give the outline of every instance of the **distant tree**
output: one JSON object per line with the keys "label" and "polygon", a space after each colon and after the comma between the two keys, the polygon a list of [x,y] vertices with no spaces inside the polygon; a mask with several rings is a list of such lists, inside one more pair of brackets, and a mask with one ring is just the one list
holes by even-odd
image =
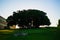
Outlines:
{"label": "distant tree", "polygon": [[58,25],[56,26],[60,26],[60,18],[58,21]]}

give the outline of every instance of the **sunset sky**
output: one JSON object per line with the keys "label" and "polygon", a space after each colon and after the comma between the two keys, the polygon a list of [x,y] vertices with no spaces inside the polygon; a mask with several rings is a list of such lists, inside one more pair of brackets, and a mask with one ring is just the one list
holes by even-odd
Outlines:
{"label": "sunset sky", "polygon": [[4,16],[2,17],[6,18],[14,13],[12,12],[14,11],[26,9],[36,9],[46,12],[48,17],[49,18],[51,22],[51,26],[56,26],[58,23],[57,24],[58,20],[59,18],[60,20],[60,0],[0,0],[0,16]]}

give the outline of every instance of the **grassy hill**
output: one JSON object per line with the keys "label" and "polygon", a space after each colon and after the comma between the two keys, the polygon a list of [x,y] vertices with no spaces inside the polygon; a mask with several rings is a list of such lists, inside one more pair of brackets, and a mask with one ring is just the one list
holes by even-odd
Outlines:
{"label": "grassy hill", "polygon": [[[38,28],[34,29],[21,29],[9,30],[4,29],[6,30],[0,30],[0,40],[59,40],[60,38],[59,39],[60,35],[60,29],[56,28]],[[15,34],[21,34],[22,33],[26,33],[28,35],[22,36],[24,35],[20,35],[16,36]]]}

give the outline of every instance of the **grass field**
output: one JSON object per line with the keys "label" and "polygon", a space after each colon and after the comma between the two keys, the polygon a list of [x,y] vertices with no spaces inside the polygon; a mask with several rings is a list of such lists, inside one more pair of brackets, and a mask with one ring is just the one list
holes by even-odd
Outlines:
{"label": "grass field", "polygon": [[[31,29],[17,29],[13,30],[9,29],[8,31],[8,29],[0,30],[0,40],[60,40],[59,36],[60,38],[60,29],[56,28],[35,28],[37,29],[33,28]],[[13,35],[17,33],[27,33],[27,35],[23,36],[22,35],[16,36]]]}

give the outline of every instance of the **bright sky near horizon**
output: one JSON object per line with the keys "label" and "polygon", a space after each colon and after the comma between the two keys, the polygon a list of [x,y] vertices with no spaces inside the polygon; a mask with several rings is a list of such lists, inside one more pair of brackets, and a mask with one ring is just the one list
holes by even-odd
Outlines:
{"label": "bright sky near horizon", "polygon": [[56,26],[58,23],[57,24],[58,20],[59,18],[60,20],[60,13],[59,15],[60,11],[60,0],[0,0],[0,16],[4,16],[2,17],[6,18],[14,13],[12,12],[14,11],[26,9],[36,9],[41,10],[47,13],[47,15],[51,22],[51,26]]}

